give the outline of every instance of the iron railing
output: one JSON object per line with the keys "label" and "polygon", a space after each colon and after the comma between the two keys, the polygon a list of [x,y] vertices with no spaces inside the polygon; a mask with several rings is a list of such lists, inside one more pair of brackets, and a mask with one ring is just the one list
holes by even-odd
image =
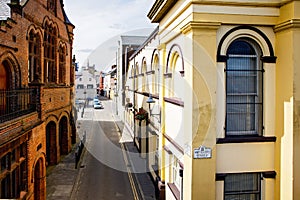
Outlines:
{"label": "iron railing", "polygon": [[22,89],[10,90],[0,90],[0,123],[2,123],[33,112],[37,111],[39,99],[39,90],[35,88],[20,88]]}

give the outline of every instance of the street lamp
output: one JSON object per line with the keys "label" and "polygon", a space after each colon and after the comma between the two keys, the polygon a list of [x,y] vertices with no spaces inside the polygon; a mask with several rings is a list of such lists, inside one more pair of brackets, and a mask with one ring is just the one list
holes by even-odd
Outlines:
{"label": "street lamp", "polygon": [[149,108],[150,116],[158,115],[159,117],[158,122],[160,123],[161,118],[161,114],[159,110],[159,113],[156,114],[152,113],[151,106],[152,103],[155,103],[155,101],[150,93],[149,96],[146,102],[147,104],[148,102]]}
{"label": "street lamp", "polygon": [[154,101],[153,98],[151,94],[149,94],[149,96],[146,102],[147,103],[149,104],[149,112],[150,110],[150,105],[151,103],[155,103],[155,99]]}

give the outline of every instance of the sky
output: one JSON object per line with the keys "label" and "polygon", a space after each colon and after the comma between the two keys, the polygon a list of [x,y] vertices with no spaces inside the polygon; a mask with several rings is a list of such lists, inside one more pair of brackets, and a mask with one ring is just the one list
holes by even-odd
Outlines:
{"label": "sky", "polygon": [[153,23],[146,17],[155,0],[64,0],[64,7],[67,15],[72,24],[75,25],[74,34],[73,52],[80,67],[86,66],[88,61],[90,66],[95,64],[97,70],[101,71],[112,65],[115,61],[118,43],[118,36],[123,35],[144,35],[148,36],[154,29],[158,25]]}

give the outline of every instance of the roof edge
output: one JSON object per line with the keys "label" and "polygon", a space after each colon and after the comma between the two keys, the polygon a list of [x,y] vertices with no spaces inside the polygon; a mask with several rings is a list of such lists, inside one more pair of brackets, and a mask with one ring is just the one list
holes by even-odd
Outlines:
{"label": "roof edge", "polygon": [[155,23],[160,22],[167,12],[176,4],[178,0],[156,0],[152,7],[148,13],[147,16],[151,21],[153,24],[153,22]]}

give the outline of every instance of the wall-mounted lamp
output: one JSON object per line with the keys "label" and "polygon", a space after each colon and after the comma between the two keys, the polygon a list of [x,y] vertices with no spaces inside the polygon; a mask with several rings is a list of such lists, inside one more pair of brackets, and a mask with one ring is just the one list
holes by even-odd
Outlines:
{"label": "wall-mounted lamp", "polygon": [[149,96],[146,102],[147,104],[148,102],[149,108],[150,116],[158,115],[159,117],[158,121],[160,124],[161,120],[161,112],[159,111],[160,112],[156,114],[152,113],[151,106],[152,103],[155,103],[155,101],[150,93]]}

